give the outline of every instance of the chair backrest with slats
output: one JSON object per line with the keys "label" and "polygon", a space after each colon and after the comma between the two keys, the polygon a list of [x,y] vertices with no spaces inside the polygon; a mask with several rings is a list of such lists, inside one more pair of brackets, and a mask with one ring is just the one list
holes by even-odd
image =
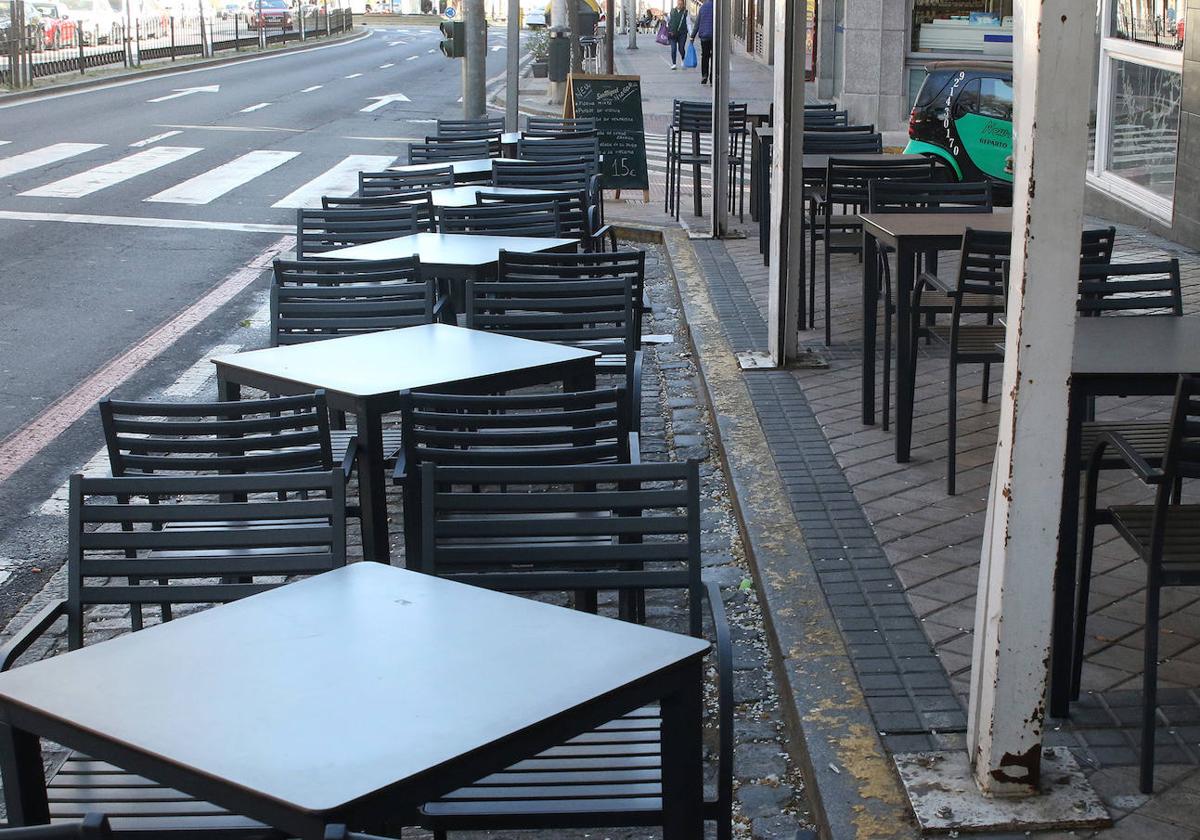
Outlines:
{"label": "chair backrest with slats", "polygon": [[492,203],[467,207],[442,209],[440,227],[442,233],[453,233],[500,236],[558,237],[561,233],[559,202],[543,200],[535,203]]}
{"label": "chair backrest with slats", "polygon": [[599,139],[594,135],[562,139],[522,139],[518,144],[518,158],[523,160],[578,163],[590,163],[598,168],[600,158]]}
{"label": "chair backrest with slats", "polygon": [[271,285],[271,346],[283,346],[433,323],[435,319],[435,280],[431,279],[400,284],[350,284],[289,286]]}
{"label": "chair backrest with slats", "polygon": [[882,152],[882,135],[877,133],[853,132],[805,132],[803,139],[803,154],[866,154]]}
{"label": "chair backrest with slats", "polygon": [[867,206],[870,213],[987,213],[993,210],[993,197],[990,182],[949,182],[914,180],[875,180],[869,181]]}
{"label": "chair backrest with slats", "polygon": [[1077,311],[1083,316],[1094,316],[1106,313],[1118,313],[1144,315],[1157,314],[1183,316],[1183,304],[1178,260],[1172,259],[1167,261],[1136,263],[1081,263]]}
{"label": "chair backrest with slats", "polygon": [[486,282],[467,282],[466,307],[466,327],[595,350],[604,355],[622,355],[631,367],[637,349],[632,284],[628,278]]}
{"label": "chair backrest with slats", "polygon": [[108,840],[113,836],[107,817],[103,814],[89,813],[80,821],[63,822],[47,825],[6,828],[0,828],[0,840]]}
{"label": "chair backrest with slats", "polygon": [[1085,228],[1081,235],[1081,265],[1104,263],[1111,263],[1116,237],[1116,228],[1112,226],[1105,228]]}
{"label": "chair backrest with slats", "polygon": [[1011,231],[987,231],[967,228],[964,234],[960,257],[957,285],[958,292],[998,296],[1006,294],[1006,270],[1011,250]]}
{"label": "chair backrest with slats", "polygon": [[588,203],[586,193],[582,191],[566,192],[549,192],[526,195],[488,193],[484,187],[477,195],[478,206],[510,206],[518,209],[524,206],[554,202],[558,207],[558,217],[559,235],[563,237],[577,238],[586,243],[591,233],[588,217]]}
{"label": "chair backrest with slats", "polygon": [[426,572],[497,590],[517,592],[568,592],[640,589],[677,589],[689,593],[689,630],[699,636],[701,617],[699,472],[697,461],[682,463],[540,467],[441,467],[431,464],[422,465],[422,558]]}
{"label": "chair backrest with slats", "polygon": [[804,123],[806,131],[810,126],[821,125],[838,125],[843,126],[848,125],[848,111],[828,109],[816,110],[810,111],[806,109],[804,116]]}
{"label": "chair backrest with slats", "polygon": [[500,156],[500,145],[498,140],[494,143],[490,140],[458,140],[451,142],[409,143],[409,164],[414,165],[479,159]]}
{"label": "chair backrest with slats", "polygon": [[235,474],[313,470],[326,471],[333,468],[328,413],[324,392],[314,394],[232,402],[177,403],[157,401],[123,401],[105,397],[99,404],[112,475],[119,476],[146,474]]}
{"label": "chair backrest with slats", "polygon": [[594,118],[564,118],[529,116],[526,123],[525,137],[552,136],[561,136],[576,133],[595,133],[597,128]]}
{"label": "chair backrest with slats", "polygon": [[433,189],[455,186],[454,171],[452,166],[442,166],[413,171],[396,171],[360,172],[358,178],[358,196],[365,197],[411,193],[420,193]]}
{"label": "chair backrest with slats", "polygon": [[503,133],[505,126],[505,121],[503,117],[482,117],[482,118],[458,120],[438,119],[436,123],[438,138],[444,138],[499,134]]}
{"label": "chair backrest with slats", "polygon": [[1169,500],[1176,479],[1191,479],[1200,478],[1200,376],[1181,376],[1178,383],[1172,414],[1170,435],[1162,466],[1166,479],[1159,485],[1158,506],[1161,510]]}
{"label": "chair backrest with slats", "polygon": [[936,165],[932,160],[926,160],[895,163],[884,160],[861,160],[830,158],[827,163],[824,191],[827,202],[857,208],[867,207],[869,197],[869,187],[872,181],[910,181],[927,182],[933,179]]}
{"label": "chair backrest with slats", "polygon": [[570,191],[577,190],[588,190],[597,173],[596,167],[587,162],[538,161],[518,163],[495,162],[492,166],[492,186]]}
{"label": "chair backrest with slats", "polygon": [[296,257],[301,260],[310,255],[362,244],[406,236],[421,232],[426,223],[425,217],[428,211],[423,204],[405,204],[395,207],[363,209],[301,209],[297,211],[297,230]]}
{"label": "chair backrest with slats", "polygon": [[876,127],[872,124],[858,124],[854,125],[844,124],[822,123],[810,124],[806,121],[804,129],[805,133],[828,134],[876,134]]}
{"label": "chair backrest with slats", "polygon": [[228,602],[278,586],[292,576],[319,574],[345,564],[345,485],[340,470],[327,471],[205,476],[150,476],[95,478],[73,475],[69,483],[70,541],[68,560],[68,643],[73,650],[83,644],[83,610],[92,605],[196,604]]}
{"label": "chair backrest with slats", "polygon": [[322,210],[386,210],[411,207],[416,209],[416,222],[420,232],[436,232],[436,214],[431,191],[419,192],[398,193],[365,197],[357,196],[340,197],[322,196]]}
{"label": "chair backrest with slats", "polygon": [[332,260],[326,259],[304,260],[276,260],[273,264],[273,283],[282,286],[389,285],[420,282],[423,277],[419,257],[411,257],[388,260]]}

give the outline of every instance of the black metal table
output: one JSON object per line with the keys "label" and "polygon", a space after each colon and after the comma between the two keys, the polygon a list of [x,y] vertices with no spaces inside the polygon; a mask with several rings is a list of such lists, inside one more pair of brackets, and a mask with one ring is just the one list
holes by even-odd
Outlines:
{"label": "black metal table", "polygon": [[1092,398],[1104,396],[1173,395],[1180,375],[1200,374],[1200,318],[1167,318],[1151,316],[1115,316],[1098,318],[1081,318],[1076,322],[1069,404],[1062,510],[1055,573],[1055,595],[1050,700],[1051,715],[1064,718],[1069,711],[1074,602],[1075,598],[1081,473],[1080,453],[1082,428]]}
{"label": "black metal table", "polygon": [[452,166],[454,173],[455,184],[479,181],[490,181],[492,173],[492,164],[497,162],[506,163],[520,163],[527,162],[514,158],[480,158],[442,163],[402,165],[390,166],[388,171],[405,172],[420,172]]}
{"label": "black metal table", "polygon": [[215,358],[220,400],[239,400],[241,386],[258,388],[269,393],[292,395],[325,389],[330,408],[355,414],[357,426],[363,555],[366,559],[389,562],[390,556],[386,505],[382,415],[398,409],[401,392],[439,387],[469,388],[484,383],[499,391],[556,381],[578,390],[595,387],[594,360],[600,355],[594,351],[439,324],[434,324],[245,352]]}
{"label": "black metal table", "polygon": [[34,824],[49,819],[39,736],[308,840],[319,840],[328,821],[375,830],[425,803],[651,702],[661,702],[663,764],[662,785],[666,840],[694,840],[703,834],[701,682],[705,641],[372,563],[359,563],[235,602],[11,670],[0,676],[0,746],[14,771],[8,775],[9,816]]}
{"label": "black metal table", "polygon": [[878,243],[891,247],[896,254],[893,295],[896,307],[895,422],[896,429],[895,452],[897,462],[904,463],[910,459],[913,407],[911,380],[911,329],[910,306],[915,280],[915,261],[919,254],[958,249],[967,228],[994,231],[1010,230],[1012,223],[1011,209],[1005,208],[990,213],[907,213],[863,214],[863,261],[862,284],[863,313],[862,390],[862,419],[864,424],[874,424],[877,312],[879,300],[879,282],[876,259]]}

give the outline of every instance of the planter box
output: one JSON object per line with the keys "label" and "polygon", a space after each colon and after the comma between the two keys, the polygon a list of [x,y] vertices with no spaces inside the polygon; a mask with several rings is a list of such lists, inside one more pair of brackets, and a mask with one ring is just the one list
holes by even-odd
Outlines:
{"label": "planter box", "polygon": [[535,61],[531,63],[531,75],[535,78],[546,78],[548,75],[548,62],[544,61]]}

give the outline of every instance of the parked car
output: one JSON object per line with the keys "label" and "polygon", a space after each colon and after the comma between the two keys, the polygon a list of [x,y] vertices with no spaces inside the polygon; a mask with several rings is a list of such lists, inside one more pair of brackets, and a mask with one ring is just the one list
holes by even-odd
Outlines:
{"label": "parked car", "polygon": [[264,28],[262,29],[277,28],[285,30],[293,29],[292,9],[287,0],[256,0],[249,24],[252,29]]}
{"label": "parked car", "polygon": [[233,2],[224,4],[219,11],[219,15],[220,19],[225,20],[233,19],[242,13],[242,4]]}
{"label": "parked car", "polygon": [[929,155],[946,163],[960,180],[973,181],[986,180],[991,182],[998,204],[1011,202],[1012,181],[1013,99],[1011,63],[1000,61],[937,61],[926,66],[926,76],[910,116],[908,142],[904,153]]}
{"label": "parked car", "polygon": [[[46,44],[44,26],[41,14],[34,5],[26,0],[22,5],[25,21],[25,43],[35,51],[43,50]],[[13,29],[10,3],[0,3],[0,42],[7,42],[15,39],[15,33]]]}
{"label": "parked car", "polygon": [[546,27],[547,21],[545,11],[541,9],[532,9],[525,12],[524,19],[526,27],[530,29],[540,29]]}
{"label": "parked car", "polygon": [[38,11],[42,21],[45,47],[56,49],[76,45],[77,41],[77,29],[76,24],[64,7],[56,2],[36,2],[32,4]]}

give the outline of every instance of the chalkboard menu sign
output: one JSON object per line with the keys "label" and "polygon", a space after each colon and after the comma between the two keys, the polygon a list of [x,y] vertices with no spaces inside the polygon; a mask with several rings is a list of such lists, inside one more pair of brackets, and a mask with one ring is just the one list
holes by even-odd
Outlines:
{"label": "chalkboard menu sign", "polygon": [[570,74],[564,108],[564,117],[592,118],[596,121],[600,150],[603,156],[602,181],[603,188],[613,190],[630,189],[649,190],[640,76],[606,75],[582,75]]}

